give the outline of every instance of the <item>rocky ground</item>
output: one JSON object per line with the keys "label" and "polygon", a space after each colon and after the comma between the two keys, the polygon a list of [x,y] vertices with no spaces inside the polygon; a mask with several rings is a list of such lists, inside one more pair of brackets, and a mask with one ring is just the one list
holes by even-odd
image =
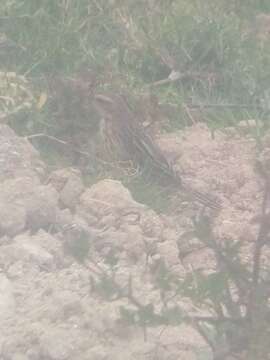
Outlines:
{"label": "rocky ground", "polygon": [[[134,297],[144,304],[152,302],[157,309],[161,304],[160,292],[155,285],[156,270],[161,261],[176,275],[180,278],[193,268],[209,268],[214,266],[212,253],[207,250],[196,250],[196,241],[187,242],[185,235],[191,228],[191,219],[200,209],[200,205],[182,201],[175,211],[175,206],[179,199],[173,199],[170,213],[160,214],[134,200],[131,193],[120,182],[108,179],[103,180],[89,187],[85,187],[79,170],[69,168],[61,169],[49,173],[39,154],[26,139],[19,137],[6,125],[0,125],[0,360],[58,360],[153,359],[160,360],[197,359],[198,351],[202,359],[207,347],[203,340],[192,328],[185,326],[166,327],[162,326],[149,327],[146,334],[142,328],[120,322],[120,307],[129,305],[125,297],[106,299],[106,291],[97,288],[97,279],[114,269],[114,281],[123,288],[129,284],[131,277]],[[222,211],[210,213],[216,235],[221,242],[237,238],[246,243],[247,252],[255,237],[258,226],[252,219],[258,212],[262,196],[262,180],[255,170],[256,145],[253,139],[240,131],[228,129],[227,133],[216,133],[214,139],[205,126],[199,124],[183,132],[161,136],[158,141],[185,179],[198,189],[215,193],[222,201]],[[195,244],[195,251],[186,251],[190,244]]]}

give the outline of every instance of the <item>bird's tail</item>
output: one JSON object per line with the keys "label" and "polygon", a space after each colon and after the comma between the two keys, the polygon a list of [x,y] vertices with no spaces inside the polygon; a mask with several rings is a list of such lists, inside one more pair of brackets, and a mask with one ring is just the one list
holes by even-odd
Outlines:
{"label": "bird's tail", "polygon": [[206,193],[199,191],[195,189],[194,188],[182,183],[182,188],[191,196],[196,200],[201,203],[201,204],[214,210],[221,210],[221,204],[220,200],[211,194]]}

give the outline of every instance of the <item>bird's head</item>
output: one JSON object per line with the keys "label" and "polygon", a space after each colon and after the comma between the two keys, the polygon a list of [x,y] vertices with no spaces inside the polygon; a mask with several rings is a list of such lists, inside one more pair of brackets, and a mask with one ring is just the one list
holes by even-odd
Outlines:
{"label": "bird's head", "polygon": [[98,94],[94,96],[94,105],[102,117],[106,118],[111,117],[114,111],[115,103],[113,99],[109,96],[100,94]]}
{"label": "bird's head", "polygon": [[130,109],[124,98],[122,96],[115,94],[103,95],[105,94],[96,94],[94,97],[94,105],[101,116],[106,120],[114,119],[116,121],[122,121],[123,119],[128,120],[127,118],[132,116],[131,113]]}

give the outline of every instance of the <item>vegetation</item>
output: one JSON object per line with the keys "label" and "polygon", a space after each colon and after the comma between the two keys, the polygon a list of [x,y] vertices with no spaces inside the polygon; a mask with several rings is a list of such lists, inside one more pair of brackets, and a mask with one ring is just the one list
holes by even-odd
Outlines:
{"label": "vegetation", "polygon": [[[147,328],[155,326],[178,326],[184,322],[194,327],[204,339],[212,352],[205,358],[214,360],[237,359],[269,359],[269,321],[270,317],[269,298],[269,267],[263,261],[264,254],[269,245],[270,231],[268,203],[270,198],[270,176],[261,169],[265,186],[261,214],[258,220],[260,224],[254,247],[253,254],[247,263],[243,260],[243,241],[235,239],[222,244],[215,236],[212,230],[211,219],[202,213],[194,223],[194,235],[200,242],[201,246],[213,252],[216,264],[216,271],[191,270],[183,279],[176,276],[161,260],[156,264],[149,267],[149,274],[153,279],[153,288],[158,290],[161,306],[156,306],[151,302],[147,302],[142,298],[137,298],[133,291],[133,280],[131,275],[127,285],[116,280],[117,266],[117,258],[110,256],[105,260],[109,266],[106,270],[98,269],[98,274],[93,277],[93,287],[102,298],[111,301],[126,299],[128,304],[120,308],[122,323],[143,327],[145,339],[147,339]],[[184,299],[189,299],[193,305],[193,311],[189,313],[182,304]]]}
{"label": "vegetation", "polygon": [[[217,1],[151,0],[142,1],[88,0],[75,1],[63,0],[38,2],[31,0],[12,1],[4,0],[0,6],[1,32],[8,41],[0,41],[0,58],[3,69],[27,76],[33,83],[37,104],[42,104],[24,114],[9,117],[10,124],[23,135],[44,134],[31,140],[41,151],[53,166],[60,162],[68,164],[83,164],[83,169],[91,181],[100,170],[100,163],[93,153],[98,120],[91,106],[91,91],[101,89],[112,89],[127,96],[132,106],[138,98],[147,119],[167,116],[163,126],[163,131],[172,131],[200,120],[207,122],[213,130],[224,125],[233,125],[243,119],[261,119],[266,127],[269,113],[268,81],[270,77],[268,23],[259,13],[270,11],[268,1],[221,0]],[[120,177],[136,190],[138,178],[125,175]],[[67,143],[57,143],[44,135],[52,136]],[[151,93],[151,100],[144,100]],[[89,134],[93,135],[89,141]]]}
{"label": "vegetation", "polygon": [[[69,163],[77,163],[88,153],[86,172],[92,178],[102,166],[92,152],[93,144],[85,134],[93,134],[90,140],[96,136],[98,120],[91,106],[91,96],[93,89],[110,89],[124,93],[132,103],[150,93],[156,101],[145,106],[150,116],[154,106],[155,115],[165,109],[168,119],[163,131],[169,131],[191,124],[199,118],[207,122],[213,129],[234,124],[243,119],[259,119],[268,127],[269,110],[270,46],[270,20],[259,14],[270,12],[270,1],[232,0],[189,0],[41,0],[2,0],[0,6],[0,31],[3,35],[0,40],[1,71],[13,71],[21,75],[25,75],[32,84],[37,105],[21,113],[11,114],[7,121],[20,133],[31,137],[35,144],[53,164],[59,162],[59,150]],[[132,297],[131,284],[129,289],[121,289],[116,283],[111,295],[127,297],[134,306],[134,310],[122,309],[123,319],[147,327],[160,323],[174,325],[187,321],[196,327],[210,345],[216,360],[223,359],[232,354],[244,354],[245,359],[269,359],[269,309],[267,287],[269,281],[261,276],[260,257],[262,248],[269,240],[269,228],[266,220],[268,215],[264,203],[260,231],[255,249],[253,268],[242,267],[239,257],[240,245],[237,241],[229,248],[222,248],[214,239],[208,219],[200,219],[194,226],[202,242],[215,252],[219,270],[211,275],[197,274],[182,280],[171,277],[168,270],[161,264],[157,285],[163,293],[172,293],[176,296],[187,296],[199,305],[208,306],[213,315],[202,320],[182,313],[180,308],[169,308],[165,303],[160,313],[156,314],[151,304],[144,306]],[[131,186],[139,190],[139,197],[147,198],[147,194],[141,194],[141,185],[136,178]],[[269,180],[266,176],[265,200],[269,197]],[[129,177],[123,176],[126,182],[130,182]],[[109,279],[99,281],[100,286]],[[155,199],[159,208],[161,203]]]}
{"label": "vegetation", "polygon": [[[269,39],[262,40],[269,28],[254,19],[258,13],[269,11],[269,4],[265,1],[250,2],[237,0],[223,1],[158,1],[117,1],[95,0],[70,1],[66,0],[37,2],[30,1],[2,1],[0,6],[1,30],[14,46],[8,46],[8,52],[2,44],[1,59],[6,68],[31,77],[36,84],[43,87],[44,81],[58,76],[73,77],[83,69],[90,69],[94,72],[100,86],[120,89],[134,95],[149,92],[149,84],[154,84],[151,90],[162,104],[173,104],[178,107],[177,116],[171,120],[172,127],[180,127],[192,121],[185,105],[195,106],[202,105],[202,110],[200,116],[216,127],[228,123],[234,123],[239,119],[259,115],[262,119],[268,111],[267,94],[269,74]],[[172,72],[179,72],[179,79],[162,84],[157,82],[173,76]],[[54,131],[48,128],[53,120],[50,112],[45,118],[44,131]]]}

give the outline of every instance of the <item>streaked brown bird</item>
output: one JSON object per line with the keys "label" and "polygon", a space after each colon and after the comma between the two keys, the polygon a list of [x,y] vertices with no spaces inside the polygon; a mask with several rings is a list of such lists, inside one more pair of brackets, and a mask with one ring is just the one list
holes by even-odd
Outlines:
{"label": "streaked brown bird", "polygon": [[[137,120],[124,98],[118,95],[95,95],[95,105],[105,122],[106,131],[105,131],[106,135],[110,137],[109,141],[112,148],[127,160],[131,160],[140,167],[150,166],[159,170],[171,178],[173,171],[166,158],[160,149],[157,145]],[[175,176],[176,183],[180,184],[180,177]]]}
{"label": "streaked brown bird", "polygon": [[107,133],[110,138],[109,141],[116,152],[120,153],[124,156],[126,160],[131,160],[134,164],[140,168],[150,168],[154,170],[156,174],[164,176],[172,183],[188,193],[195,198],[201,203],[206,206],[215,209],[220,209],[220,205],[218,201],[213,198],[209,195],[198,191],[183,183],[181,177],[176,173],[159,147],[151,136],[146,131],[139,122],[130,108],[124,97],[115,94],[109,95],[98,94],[94,96],[94,102],[97,109],[104,121],[107,129]]}

